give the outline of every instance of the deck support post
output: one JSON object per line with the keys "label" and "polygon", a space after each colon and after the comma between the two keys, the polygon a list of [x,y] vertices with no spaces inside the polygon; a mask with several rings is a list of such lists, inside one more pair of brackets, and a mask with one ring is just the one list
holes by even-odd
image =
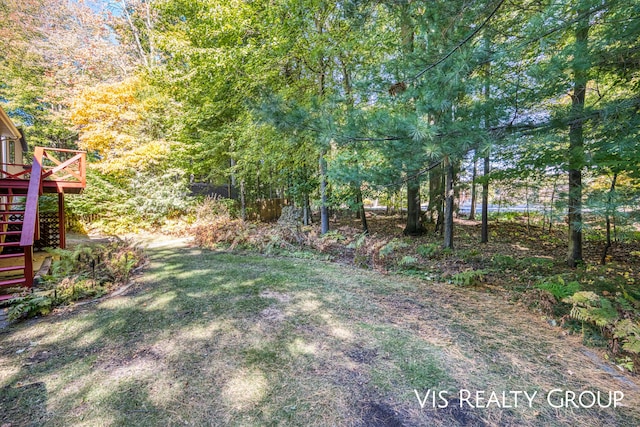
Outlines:
{"label": "deck support post", "polygon": [[66,227],[65,207],[64,196],[64,192],[58,192],[58,205],[59,239],[59,247],[62,249],[66,249],[66,236],[65,231]]}
{"label": "deck support post", "polygon": [[29,288],[33,287],[34,278],[33,259],[33,246],[24,246],[24,269],[25,287]]}

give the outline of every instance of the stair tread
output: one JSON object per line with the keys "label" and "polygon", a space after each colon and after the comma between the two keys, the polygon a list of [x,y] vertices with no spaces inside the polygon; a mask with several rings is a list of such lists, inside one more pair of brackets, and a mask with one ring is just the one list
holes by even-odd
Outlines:
{"label": "stair tread", "polygon": [[4,242],[0,243],[0,247],[15,246],[20,246],[20,242],[18,241],[14,242]]}
{"label": "stair tread", "polygon": [[19,235],[23,232],[19,231],[0,231],[0,235]]}
{"label": "stair tread", "polygon": [[18,252],[20,253],[4,254],[0,254],[0,259],[4,259],[15,258],[24,257],[24,253],[22,252]]}
{"label": "stair tread", "polygon": [[0,272],[6,272],[13,271],[24,270],[25,267],[22,265],[20,266],[14,266],[4,267],[0,267]]}
{"label": "stair tread", "polygon": [[15,285],[24,284],[26,280],[23,276],[22,278],[12,279],[4,280],[0,280],[0,287],[7,286]]}
{"label": "stair tread", "polygon": [[5,301],[10,300],[15,298],[16,297],[12,294],[8,294],[4,295],[0,295],[0,301]]}

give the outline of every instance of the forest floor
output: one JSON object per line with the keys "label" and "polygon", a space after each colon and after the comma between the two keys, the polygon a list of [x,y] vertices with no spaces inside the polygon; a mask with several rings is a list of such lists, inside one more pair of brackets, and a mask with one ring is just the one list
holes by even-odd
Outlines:
{"label": "forest floor", "polygon": [[[491,285],[494,272],[484,262],[496,258],[485,249],[463,248],[453,253],[432,253],[429,264],[411,272],[391,270],[388,260],[401,251],[390,251],[383,261],[363,257],[362,263],[372,262],[374,269],[355,269],[353,263],[358,249],[343,248],[342,264],[322,260],[211,251],[194,247],[181,239],[148,243],[149,266],[124,293],[87,304],[60,309],[45,318],[25,321],[0,331],[0,426],[54,425],[200,425],[493,426],[640,426],[640,381],[603,360],[601,351],[583,346],[582,337],[552,324],[549,319]],[[429,278],[435,267],[461,270],[460,263],[476,262],[487,271],[480,285],[464,287]],[[517,276],[521,264],[518,247],[510,247],[512,261],[503,259],[505,275]],[[528,258],[550,256],[522,249]],[[525,245],[513,239],[492,245]],[[559,269],[552,256],[544,268]],[[351,263],[346,262],[348,250],[354,250]]]}

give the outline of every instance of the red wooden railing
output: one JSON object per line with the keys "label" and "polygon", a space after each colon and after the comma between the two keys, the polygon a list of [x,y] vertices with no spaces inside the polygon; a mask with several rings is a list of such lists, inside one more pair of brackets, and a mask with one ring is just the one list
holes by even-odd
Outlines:
{"label": "red wooden railing", "polygon": [[[30,173],[31,165],[20,164],[12,163],[0,163],[0,178],[5,179],[24,179],[26,174],[27,175]],[[19,172],[13,173],[7,171],[4,167],[12,167],[23,168]]]}
{"label": "red wooden railing", "polygon": [[[20,242],[20,246],[24,249],[25,275],[25,285],[29,287],[33,286],[33,249],[34,241],[39,238],[38,213],[38,200],[43,191],[44,182],[52,181],[58,184],[60,193],[66,185],[75,184],[83,189],[86,185],[86,153],[76,150],[56,149],[40,147],[36,147],[34,153],[34,159],[29,171],[30,175]],[[59,160],[53,153],[59,153],[71,157],[66,160]]]}

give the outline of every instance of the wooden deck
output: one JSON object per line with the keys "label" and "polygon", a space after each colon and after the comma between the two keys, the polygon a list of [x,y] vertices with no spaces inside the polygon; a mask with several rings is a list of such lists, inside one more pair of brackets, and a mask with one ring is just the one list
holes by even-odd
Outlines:
{"label": "wooden deck", "polygon": [[[0,164],[0,260],[7,266],[0,265],[0,289],[21,286],[29,288],[33,286],[34,273],[39,268],[38,257],[33,253],[34,242],[39,239],[39,215],[38,211],[39,197],[44,193],[56,193],[58,197],[59,246],[65,248],[65,226],[64,194],[79,194],[86,187],[86,153],[82,151],[35,147],[32,165],[14,164]],[[0,300],[10,299],[11,295],[0,293]]]}

